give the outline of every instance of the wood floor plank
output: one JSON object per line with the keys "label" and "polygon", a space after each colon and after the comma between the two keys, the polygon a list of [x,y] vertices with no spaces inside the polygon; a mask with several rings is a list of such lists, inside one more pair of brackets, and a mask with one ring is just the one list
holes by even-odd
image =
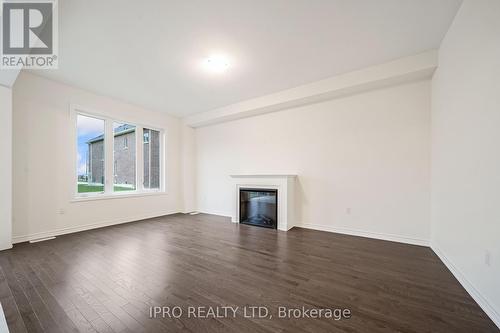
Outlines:
{"label": "wood floor plank", "polygon": [[[25,326],[28,332],[43,332],[42,326],[31,305],[28,298],[24,292],[21,286],[16,277],[9,257],[2,255],[0,258],[0,265],[2,268],[8,285],[10,289],[17,307],[22,318]],[[9,327],[11,323],[7,322]]]}
{"label": "wood floor plank", "polygon": [[[297,228],[287,232],[230,223],[228,218],[203,214],[193,216],[177,214],[62,236],[50,241],[33,244],[17,244],[13,249],[0,252],[0,299],[5,311],[8,325],[12,332],[261,332],[497,332],[497,328],[472,299],[430,248]],[[353,314],[351,319],[277,318],[278,306],[293,308],[349,308]],[[212,308],[223,306],[239,307],[234,318],[188,318],[186,313],[189,306]],[[150,318],[150,306],[177,306],[186,312],[179,318]],[[266,306],[272,313],[273,319],[245,316],[244,306]]]}
{"label": "wood floor plank", "polygon": [[2,268],[0,266],[0,303],[3,304],[4,315],[9,326],[11,333],[20,332],[27,332],[26,328],[18,308],[13,297],[3,272]]}
{"label": "wood floor plank", "polygon": [[[61,331],[65,333],[78,332],[76,327],[69,318],[64,310],[38,277],[33,269],[29,264],[29,256],[27,257],[19,250],[18,259],[23,262],[21,266],[23,270],[22,272],[25,276],[26,281],[33,287],[33,289],[37,294],[40,302],[43,302],[43,307],[47,310],[48,314],[53,319],[54,323],[51,322],[51,325],[56,324],[58,328]],[[45,331],[51,330],[50,326],[49,328],[44,328]]]}

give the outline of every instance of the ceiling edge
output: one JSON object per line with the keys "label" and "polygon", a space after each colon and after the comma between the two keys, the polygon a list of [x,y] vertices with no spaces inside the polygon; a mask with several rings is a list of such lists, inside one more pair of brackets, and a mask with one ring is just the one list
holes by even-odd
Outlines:
{"label": "ceiling edge", "polygon": [[431,78],[438,64],[438,53],[436,49],[374,66],[325,79],[293,88],[251,99],[208,111],[189,116],[183,118],[184,124],[196,128],[249,117],[315,103],[390,86],[423,79]]}

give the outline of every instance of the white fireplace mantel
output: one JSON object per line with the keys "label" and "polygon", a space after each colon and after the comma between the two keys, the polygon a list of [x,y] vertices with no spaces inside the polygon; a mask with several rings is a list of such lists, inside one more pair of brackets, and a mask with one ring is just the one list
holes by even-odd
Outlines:
{"label": "white fireplace mantel", "polygon": [[234,187],[233,185],[234,192],[233,199],[235,197],[232,212],[232,222],[239,223],[239,202],[240,204],[239,196],[240,188],[252,188],[275,189],[278,191],[278,230],[286,231],[292,228],[295,224],[295,182],[298,175],[290,174],[235,174],[229,176],[233,179]]}

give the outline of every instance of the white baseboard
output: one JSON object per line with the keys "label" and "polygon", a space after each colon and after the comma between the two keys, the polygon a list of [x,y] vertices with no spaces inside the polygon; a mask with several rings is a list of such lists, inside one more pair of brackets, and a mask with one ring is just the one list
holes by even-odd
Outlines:
{"label": "white baseboard", "polygon": [[215,215],[219,216],[232,218],[232,215],[225,212],[216,212],[210,211],[198,210],[197,212],[204,214]]}
{"label": "white baseboard", "polygon": [[11,249],[13,246],[12,244],[7,244],[0,246],[0,251]]}
{"label": "white baseboard", "polygon": [[431,244],[431,248],[455,277],[464,288],[475,301],[497,326],[500,329],[500,315],[495,309],[479,291],[454,264],[452,262],[439,247],[436,243],[432,242]]}
{"label": "white baseboard", "polygon": [[410,237],[391,234],[381,233],[376,232],[364,231],[355,229],[340,227],[328,226],[316,224],[304,223],[299,223],[294,226],[304,228],[330,232],[362,237],[371,238],[402,243],[414,245],[425,246],[429,246],[429,240]]}
{"label": "white baseboard", "polygon": [[39,239],[44,238],[54,237],[66,234],[110,226],[120,224],[138,221],[141,220],[151,218],[179,213],[178,211],[163,211],[165,212],[160,212],[141,215],[123,218],[109,220],[83,225],[69,227],[57,229],[25,235],[18,236],[14,236],[12,240],[13,244],[17,243],[30,241]]}

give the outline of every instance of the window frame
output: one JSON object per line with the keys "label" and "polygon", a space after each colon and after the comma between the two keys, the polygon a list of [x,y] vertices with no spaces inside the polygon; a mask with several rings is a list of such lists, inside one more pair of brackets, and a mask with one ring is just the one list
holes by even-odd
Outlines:
{"label": "window frame", "polygon": [[[71,201],[80,201],[121,198],[128,197],[166,194],[166,169],[165,165],[166,151],[166,130],[147,124],[135,122],[121,118],[117,118],[110,116],[103,112],[96,111],[76,104],[70,104],[70,117],[73,140],[72,154],[68,154],[72,157],[72,187]],[[78,115],[95,118],[104,121],[104,167],[105,183],[103,192],[94,192],[78,193],[78,186],[77,157],[78,151]],[[135,144],[136,150],[136,156],[135,161],[136,165],[135,190],[127,191],[114,191],[114,140],[110,140],[109,137],[114,138],[114,134],[113,123],[120,123],[133,125],[136,129]],[[160,133],[160,187],[156,189],[149,189],[145,188],[143,183],[144,179],[143,128],[155,130]]]}

